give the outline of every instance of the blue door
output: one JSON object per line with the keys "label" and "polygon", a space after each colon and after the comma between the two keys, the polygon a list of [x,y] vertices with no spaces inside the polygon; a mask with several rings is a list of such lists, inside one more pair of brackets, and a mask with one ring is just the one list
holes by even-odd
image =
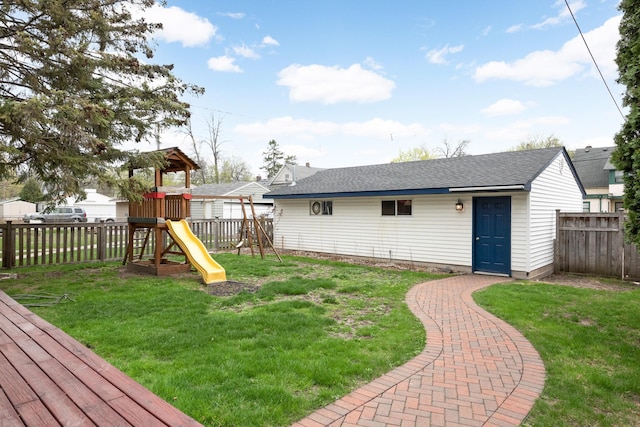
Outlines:
{"label": "blue door", "polygon": [[511,197],[477,197],[473,199],[473,271],[490,273],[511,275]]}

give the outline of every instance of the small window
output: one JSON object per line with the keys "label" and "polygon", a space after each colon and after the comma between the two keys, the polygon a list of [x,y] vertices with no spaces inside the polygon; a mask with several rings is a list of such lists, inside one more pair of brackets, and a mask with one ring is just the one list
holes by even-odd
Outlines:
{"label": "small window", "polygon": [[382,204],[382,215],[385,216],[395,216],[395,200],[391,201],[384,201],[383,199]]}
{"label": "small window", "polygon": [[322,215],[332,215],[332,201],[323,201],[322,204]]}
{"label": "small window", "polygon": [[624,209],[623,202],[615,202],[615,210],[616,212],[623,211]]}
{"label": "small window", "polygon": [[585,213],[589,213],[590,211],[590,201],[583,201],[583,212]]}
{"label": "small window", "polygon": [[614,182],[617,184],[624,183],[624,176],[623,171],[617,171],[617,169],[614,173]]}
{"label": "small window", "polygon": [[398,200],[397,203],[397,215],[411,215],[412,213],[412,201],[410,200]]}
{"label": "small window", "polygon": [[412,200],[382,200],[382,216],[408,215],[412,215]]}

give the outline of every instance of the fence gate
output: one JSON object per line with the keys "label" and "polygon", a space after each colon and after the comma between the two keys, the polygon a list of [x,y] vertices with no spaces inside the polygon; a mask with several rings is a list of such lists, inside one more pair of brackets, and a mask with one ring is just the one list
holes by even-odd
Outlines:
{"label": "fence gate", "polygon": [[640,259],[636,245],[625,242],[624,227],[625,218],[624,213],[561,213],[557,211],[556,216],[556,231],[555,262],[555,272],[585,274],[607,277],[614,277],[626,280],[635,280],[640,278]]}

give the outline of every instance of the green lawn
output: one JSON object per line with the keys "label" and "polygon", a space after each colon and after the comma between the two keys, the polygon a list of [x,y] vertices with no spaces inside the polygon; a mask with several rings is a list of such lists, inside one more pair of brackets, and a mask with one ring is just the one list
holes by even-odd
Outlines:
{"label": "green lawn", "polygon": [[118,263],[20,268],[18,279],[1,281],[3,291],[21,300],[20,294],[70,294],[74,301],[49,307],[32,307],[33,311],[70,334],[129,375],[186,413],[208,426],[264,426],[287,425],[412,358],[425,347],[424,329],[405,306],[404,296],[412,285],[438,277],[425,273],[386,270],[303,258],[285,257],[282,264],[275,259],[222,254],[215,257],[227,270],[228,279],[261,286],[256,293],[244,292],[234,296],[218,297],[206,293],[196,273],[166,278],[133,275],[124,272]]}
{"label": "green lawn", "polygon": [[640,288],[620,285],[618,291],[608,290],[581,289],[564,286],[522,282],[505,285],[495,285],[473,295],[477,303],[520,330],[540,353],[545,365],[547,376],[543,392],[523,425],[532,426],[640,426]]}

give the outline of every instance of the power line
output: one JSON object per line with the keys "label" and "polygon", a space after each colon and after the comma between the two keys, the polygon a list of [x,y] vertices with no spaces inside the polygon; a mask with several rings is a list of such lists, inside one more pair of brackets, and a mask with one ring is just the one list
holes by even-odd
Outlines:
{"label": "power line", "polygon": [[570,13],[577,28],[582,39],[593,62],[611,98],[624,121],[626,121],[626,117],[622,111],[615,98],[604,77],[592,52],[577,21],[575,16],[569,4],[568,0],[565,0],[565,3]]}

